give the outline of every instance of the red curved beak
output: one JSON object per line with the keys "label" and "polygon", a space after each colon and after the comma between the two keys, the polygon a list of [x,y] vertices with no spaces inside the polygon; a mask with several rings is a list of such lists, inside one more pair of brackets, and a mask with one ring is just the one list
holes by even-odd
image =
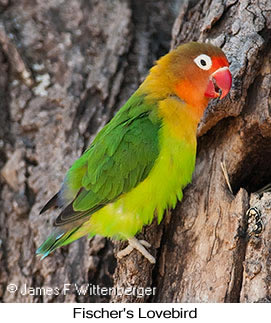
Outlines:
{"label": "red curved beak", "polygon": [[[221,100],[222,99],[229,93],[232,83],[232,77],[228,67],[222,67],[215,71],[211,76],[206,89],[205,94],[206,97],[215,98],[219,97],[219,95]],[[220,95],[219,90],[221,90],[221,95]]]}

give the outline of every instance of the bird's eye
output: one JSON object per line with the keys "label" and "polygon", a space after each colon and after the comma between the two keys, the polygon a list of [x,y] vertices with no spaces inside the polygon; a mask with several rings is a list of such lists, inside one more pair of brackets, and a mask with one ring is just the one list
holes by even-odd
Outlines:
{"label": "bird's eye", "polygon": [[212,61],[210,57],[209,56],[205,54],[202,54],[198,56],[194,59],[194,61],[198,67],[204,70],[208,70],[210,69],[212,65]]}

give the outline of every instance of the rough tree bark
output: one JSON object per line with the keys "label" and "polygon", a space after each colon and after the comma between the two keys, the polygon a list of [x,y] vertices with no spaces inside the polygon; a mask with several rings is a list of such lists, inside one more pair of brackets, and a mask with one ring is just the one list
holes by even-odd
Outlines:
{"label": "rough tree bark", "polygon": [[[0,166],[1,170],[0,247],[0,302],[69,302],[73,301],[154,302],[258,302],[271,300],[270,290],[271,216],[270,193],[254,193],[271,181],[271,119],[270,115],[271,51],[271,6],[268,0],[233,0],[183,1],[179,10],[178,1],[128,1],[123,0],[81,1],[72,0],[62,1],[0,1]],[[179,13],[172,30],[172,47],[189,40],[209,41],[223,48],[231,63],[233,86],[229,96],[220,102],[212,102],[200,125],[197,163],[192,183],[185,191],[184,198],[174,211],[168,213],[158,227],[155,222],[140,234],[154,245],[151,251],[158,261],[154,267],[135,252],[121,261],[115,261],[114,253],[125,245],[116,243],[114,252],[111,241],[96,236],[91,242],[84,238],[59,250],[41,262],[35,255],[35,249],[49,232],[55,214],[51,212],[42,216],[37,215],[41,206],[58,189],[66,170],[85,148],[98,130],[106,123],[137,87],[155,59],[168,51],[175,10]],[[79,285],[88,283],[103,286],[127,286],[156,287],[155,295],[142,297],[128,296],[97,297],[89,295],[79,297],[74,288],[75,283]],[[47,286],[63,288],[63,283],[70,283],[72,289],[68,294],[38,296],[9,293],[6,289],[11,282],[21,286]],[[252,205],[261,211],[264,230],[259,236],[247,234],[248,220],[247,211]],[[220,163],[226,168],[233,193],[229,189]]]}
{"label": "rough tree bark", "polygon": [[[79,296],[76,292],[73,284],[81,285],[89,283],[101,286],[113,286],[112,275],[116,266],[112,242],[98,236],[91,241],[83,239],[67,247],[62,248],[42,262],[35,255],[35,249],[49,233],[55,212],[40,216],[39,211],[43,203],[57,191],[65,173],[75,159],[79,157],[97,132],[124,103],[139,85],[156,58],[166,53],[170,45],[170,34],[175,17],[172,8],[175,2],[151,1],[106,0],[98,1],[81,0],[21,1],[0,1],[0,138],[1,197],[0,218],[0,301],[9,302],[34,302],[109,301],[109,297]],[[66,294],[41,296],[23,295],[19,293],[10,293],[6,290],[8,283],[13,283],[20,287],[26,286],[39,287],[56,287],[62,289],[64,283],[71,283],[71,291]]]}

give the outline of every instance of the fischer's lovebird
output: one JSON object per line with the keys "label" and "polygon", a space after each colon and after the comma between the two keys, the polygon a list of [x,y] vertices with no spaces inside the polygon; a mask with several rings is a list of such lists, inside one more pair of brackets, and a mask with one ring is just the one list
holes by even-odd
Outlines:
{"label": "fischer's lovebird", "polygon": [[151,247],[147,241],[135,239],[135,235],[142,230],[143,226],[151,223],[154,217],[160,222],[166,209],[174,208],[183,196],[182,190],[191,180],[195,165],[196,149],[196,133],[198,124],[211,98],[225,98],[231,87],[232,79],[227,58],[221,49],[210,44],[191,42],[176,48],[158,60],[144,81],[113,118],[97,135],[86,151],[76,160],[67,173],[60,190],[42,209],[41,213],[54,206],[60,208],[61,212],[54,222],[54,230],[45,242],[37,249],[37,254],[47,255],[58,247],[66,245],[87,234],[91,237],[97,234],[119,240],[128,240],[129,245],[116,255],[121,258],[129,253],[135,248],[145,256],[152,264],[155,260],[145,247]]}

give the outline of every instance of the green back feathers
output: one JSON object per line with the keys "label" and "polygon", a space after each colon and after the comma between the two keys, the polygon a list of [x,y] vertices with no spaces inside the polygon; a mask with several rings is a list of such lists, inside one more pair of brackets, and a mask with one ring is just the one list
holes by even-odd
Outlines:
{"label": "green back feathers", "polygon": [[[79,159],[72,165],[67,174],[58,197],[61,205],[67,205],[55,221],[56,229],[40,247],[36,252],[45,256],[58,247],[66,244],[76,239],[74,234],[88,218],[92,214],[106,205],[116,200],[122,195],[130,191],[146,178],[152,169],[159,154],[159,139],[158,132],[162,122],[157,117],[157,107],[155,103],[146,103],[143,95],[138,96],[136,92],[109,123],[100,131],[91,145]],[[50,202],[46,203],[50,206]]]}
{"label": "green back feathers", "polygon": [[70,212],[62,212],[56,221],[56,225],[63,225],[91,215],[94,211],[115,200],[121,195],[128,192],[136,186],[147,177],[154,164],[156,159],[159,155],[158,132],[161,125],[160,121],[156,116],[156,106],[153,104],[147,104],[144,100],[144,96],[138,96],[134,94],[112,120],[102,129],[88,149],[73,165],[68,172],[65,181],[64,186],[61,193],[64,199],[68,196],[74,198]]}

